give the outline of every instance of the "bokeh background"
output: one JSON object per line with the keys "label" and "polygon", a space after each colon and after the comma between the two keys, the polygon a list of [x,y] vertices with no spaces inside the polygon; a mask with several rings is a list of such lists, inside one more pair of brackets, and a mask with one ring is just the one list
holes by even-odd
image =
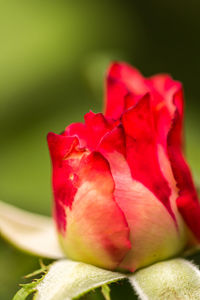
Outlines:
{"label": "bokeh background", "polygon": [[[0,151],[0,199],[7,202],[37,213],[51,215],[50,163],[46,140],[46,135],[49,131],[60,132],[70,123],[83,120],[83,115],[91,109],[95,112],[102,111],[103,83],[103,76],[110,61],[115,60],[124,60],[136,66],[147,76],[160,72],[167,72],[184,83],[186,102],[186,153],[196,181],[200,180],[200,157],[199,153],[200,141],[200,98],[199,94],[200,84],[200,4],[199,0],[181,1],[137,0],[133,1],[95,0],[74,1],[60,0],[55,1],[47,0],[43,1],[39,0],[1,0],[0,5],[0,137],[1,144]],[[18,288],[18,283],[23,281],[22,276],[38,268],[38,260],[30,256],[22,254],[1,240],[0,245],[0,299],[4,300],[11,299]],[[112,292],[113,299],[119,299],[120,288],[119,284]],[[132,292],[127,290],[127,295],[123,294],[123,299],[133,299]],[[89,298],[102,299],[101,295],[92,293]]]}

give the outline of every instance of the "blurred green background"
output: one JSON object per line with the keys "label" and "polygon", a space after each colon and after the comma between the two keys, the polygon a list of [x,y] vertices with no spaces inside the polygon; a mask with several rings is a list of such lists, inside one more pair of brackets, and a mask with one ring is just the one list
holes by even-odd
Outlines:
{"label": "blurred green background", "polygon": [[[200,139],[199,135],[200,125],[200,100],[199,96],[200,64],[200,4],[199,0],[181,1],[138,0],[134,1],[94,0],[74,1],[28,0],[1,0],[0,5],[0,134],[1,141],[0,156],[0,199],[31,211],[49,215],[51,210],[50,163],[46,140],[46,135],[49,131],[60,132],[70,123],[83,120],[83,115],[90,109],[96,112],[101,111],[102,107],[103,87],[103,76],[110,61],[115,60],[124,60],[136,66],[147,76],[160,72],[172,73],[173,77],[183,82],[185,88],[186,102],[186,150],[188,159],[192,167],[196,182],[200,176],[200,158],[199,153]],[[0,240],[0,299],[5,300],[10,299],[18,288],[17,283],[23,282],[22,275],[30,272],[38,267],[38,260],[30,256],[25,256]],[[113,292],[113,299],[119,299],[119,285]],[[124,298],[133,299],[130,290]],[[103,299],[97,294],[95,299]]]}

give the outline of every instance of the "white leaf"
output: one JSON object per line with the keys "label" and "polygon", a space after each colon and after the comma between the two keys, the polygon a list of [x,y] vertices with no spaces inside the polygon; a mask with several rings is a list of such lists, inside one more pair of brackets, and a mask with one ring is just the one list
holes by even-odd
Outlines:
{"label": "white leaf", "polygon": [[0,234],[7,240],[15,246],[20,249],[24,251],[32,254],[38,256],[56,259],[64,257],[62,252],[58,243],[57,237],[53,222],[51,218],[31,213],[2,202],[0,200]]}
{"label": "white leaf", "polygon": [[47,274],[44,278],[38,285],[36,288],[37,292],[34,299],[37,300],[70,300],[74,298],[79,297],[85,293],[100,286],[126,278],[127,277],[123,274],[103,269],[90,265],[84,263],[67,260],[60,260],[52,264]]}
{"label": "white leaf", "polygon": [[141,300],[200,300],[200,272],[197,267],[190,262],[184,259],[178,258],[167,261],[157,263],[151,266],[145,268],[138,271],[133,275],[129,276],[129,280],[132,285],[137,292]]}

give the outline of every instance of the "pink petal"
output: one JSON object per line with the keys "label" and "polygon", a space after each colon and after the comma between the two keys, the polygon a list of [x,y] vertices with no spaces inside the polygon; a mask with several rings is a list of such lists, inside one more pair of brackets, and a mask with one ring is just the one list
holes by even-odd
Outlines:
{"label": "pink petal", "polygon": [[140,182],[134,179],[131,174],[130,170],[125,157],[125,138],[123,128],[119,126],[103,137],[99,149],[104,156],[108,160],[115,183],[114,197],[119,206],[124,213],[130,229],[130,237],[132,245],[132,249],[127,254],[119,266],[119,268],[131,271],[135,271],[138,267],[143,267],[156,261],[168,258],[179,253],[185,245],[184,233],[181,221],[178,223],[180,226],[178,231],[176,224],[171,217],[164,205],[157,199],[155,195]]}
{"label": "pink petal", "polygon": [[114,184],[107,161],[102,157],[100,153],[94,152],[87,156],[83,157],[80,163],[79,171],[77,174],[79,178],[79,186],[75,195],[71,210],[69,209],[66,210],[67,218],[67,231],[65,236],[61,236],[61,242],[66,253],[70,258],[110,269],[115,269],[120,262],[131,247],[129,239],[129,229],[127,223],[123,214],[113,197]]}

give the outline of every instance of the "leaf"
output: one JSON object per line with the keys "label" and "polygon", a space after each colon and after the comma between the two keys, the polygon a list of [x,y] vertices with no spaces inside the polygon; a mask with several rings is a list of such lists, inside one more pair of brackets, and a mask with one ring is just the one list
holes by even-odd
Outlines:
{"label": "leaf", "polygon": [[123,274],[106,270],[90,265],[84,263],[67,260],[59,260],[61,261],[54,262],[51,266],[48,273],[36,288],[37,292],[34,300],[68,300],[72,299],[77,298],[90,291],[94,289],[103,285],[123,279],[127,276]]}
{"label": "leaf", "polygon": [[127,278],[128,278],[134,290],[137,292],[139,299],[144,300],[200,300],[200,271],[190,262],[181,258],[174,259],[158,263],[140,270],[131,275],[123,274],[102,269],[84,263],[67,260],[60,260],[51,264],[48,268],[48,272],[41,278],[29,284],[23,285],[21,291],[20,289],[13,299],[14,300],[25,300],[29,294],[35,292],[34,297],[35,300],[70,300],[78,298],[90,291],[98,287],[102,287],[103,294],[106,300],[110,300],[110,291],[108,284]]}
{"label": "leaf", "polygon": [[12,300],[24,300],[30,295],[35,292],[36,292],[36,288],[34,287],[36,287],[38,283],[36,282],[34,282],[32,283],[21,286],[23,287],[17,292]]}
{"label": "leaf", "polygon": [[33,276],[35,276],[42,273],[44,274],[41,278],[35,279],[30,283],[26,284],[21,284],[21,289],[18,290],[18,291],[13,298],[13,300],[24,300],[30,295],[33,293],[37,292],[36,286],[37,288],[37,286],[43,279],[48,270],[49,267],[43,265],[41,269],[37,270],[32,273],[25,276],[25,278],[29,278]]}
{"label": "leaf", "polygon": [[106,300],[111,300],[110,295],[110,289],[108,285],[106,284],[104,284],[101,289],[103,295],[105,299]]}
{"label": "leaf", "polygon": [[142,269],[138,271],[133,275],[129,276],[129,280],[133,287],[139,295],[139,299],[144,300],[200,300],[200,272],[197,267],[190,262],[181,258],[177,258],[168,261],[160,262],[146,268]]}
{"label": "leaf", "polygon": [[30,278],[38,275],[42,273],[45,273],[46,275],[47,270],[48,272],[49,266],[44,265],[42,261],[40,261],[40,264],[41,268],[35,271],[34,271],[31,273],[23,277],[27,279],[28,278]]}
{"label": "leaf", "polygon": [[38,256],[55,259],[64,257],[64,256],[59,246],[56,233],[53,222],[51,218],[31,213],[15,207],[9,204],[4,203],[0,201],[0,235],[10,242],[16,247],[24,251],[32,254]]}

